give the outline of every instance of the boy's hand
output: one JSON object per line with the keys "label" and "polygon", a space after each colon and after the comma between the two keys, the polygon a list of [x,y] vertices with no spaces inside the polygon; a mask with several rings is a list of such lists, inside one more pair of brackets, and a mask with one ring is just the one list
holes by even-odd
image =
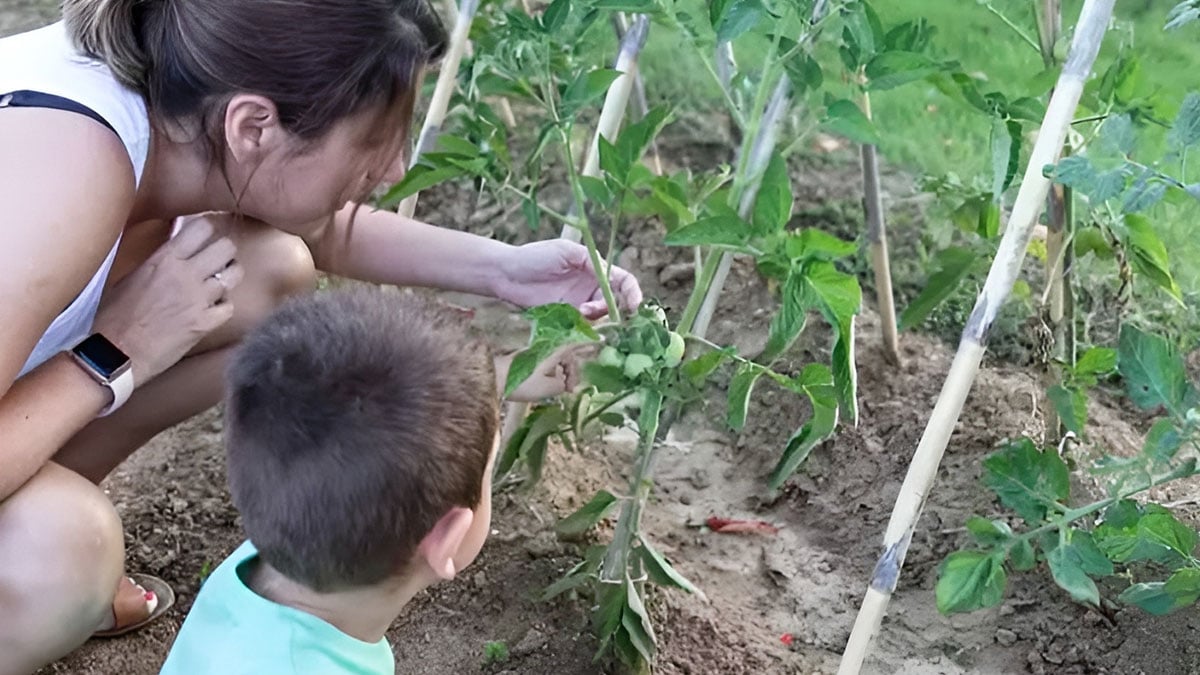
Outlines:
{"label": "boy's hand", "polygon": [[[595,358],[602,344],[597,342],[571,344],[560,348],[535,368],[534,372],[509,396],[509,400],[523,402],[532,402],[570,392],[576,389],[580,383],[583,364]],[[499,388],[502,390],[514,354],[497,359],[496,369]]]}

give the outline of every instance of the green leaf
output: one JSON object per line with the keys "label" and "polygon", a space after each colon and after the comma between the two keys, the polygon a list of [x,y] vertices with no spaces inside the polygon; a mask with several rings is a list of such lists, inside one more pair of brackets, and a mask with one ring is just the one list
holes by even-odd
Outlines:
{"label": "green leaf", "polygon": [[706,380],[723,362],[731,356],[734,350],[729,348],[707,352],[693,359],[686,361],[681,368],[685,377],[695,383],[699,384]]}
{"label": "green leaf", "polygon": [[718,43],[732,41],[743,34],[756,28],[763,19],[771,15],[760,0],[732,0],[727,6],[720,19],[714,26],[717,34]]}
{"label": "green leaf", "polygon": [[1109,348],[1093,347],[1083,353],[1073,367],[1074,376],[1097,376],[1110,374],[1117,369],[1117,351]]}
{"label": "green leaf", "polygon": [[851,101],[843,99],[829,104],[824,122],[825,128],[832,132],[846,137],[855,142],[863,144],[876,144],[880,143],[880,137],[874,125],[862,112],[856,104]]}
{"label": "green leaf", "polygon": [[983,204],[980,211],[976,231],[980,236],[986,239],[993,239],[997,237],[999,233],[1000,210],[999,205],[999,200],[993,199]]}
{"label": "green leaf", "polygon": [[566,89],[562,96],[562,106],[561,114],[565,117],[572,114],[586,104],[605,94],[613,82],[622,74],[618,71],[610,68],[599,68],[594,70],[580,73]]}
{"label": "green leaf", "polygon": [[1078,229],[1074,238],[1074,244],[1076,256],[1081,258],[1092,252],[1099,260],[1110,260],[1114,257],[1111,245],[1099,228],[1091,227]]}
{"label": "green leaf", "polygon": [[616,12],[627,12],[643,14],[654,14],[658,13],[659,8],[655,0],[591,0],[592,7],[599,10],[604,10]]}
{"label": "green leaf", "polygon": [[[838,408],[831,402],[823,402],[814,396],[812,417],[791,436],[779,461],[771,474],[769,485],[772,490],[778,490],[807,458],[816,445],[832,436],[838,421]],[[833,376],[829,375],[831,381]]]}
{"label": "green leaf", "polygon": [[[543,602],[554,598],[563,593],[574,589],[582,585],[589,580],[589,574],[594,573],[599,560],[585,559],[574,566],[560,579],[544,589],[540,597]],[[593,547],[600,548],[602,552],[604,547]]]}
{"label": "green leaf", "polygon": [[1164,590],[1172,596],[1175,608],[1184,608],[1195,604],[1200,597],[1200,569],[1188,567],[1177,570],[1167,581],[1164,586]]}
{"label": "green leaf", "polygon": [[625,584],[628,600],[622,616],[621,624],[628,633],[633,645],[641,656],[647,662],[652,662],[656,649],[655,638],[652,625],[647,612],[637,588],[632,581],[627,580]]}
{"label": "green leaf", "polygon": [[435,168],[427,164],[419,163],[407,170],[403,179],[392,187],[378,200],[377,207],[382,210],[394,208],[406,198],[423,190],[451,179],[465,175],[469,173],[457,166],[451,165],[444,165]]}
{"label": "green leaf", "polygon": [[795,233],[789,233],[785,241],[785,251],[789,259],[795,262],[805,262],[810,259],[831,260],[841,259],[854,254],[858,251],[858,246],[855,242],[845,241],[831,234],[815,228],[805,228]]}
{"label": "green leaf", "polygon": [[[585,197],[591,202],[603,207],[607,208],[611,206],[615,197],[604,180],[589,176],[579,176],[580,185],[583,190]],[[600,140],[602,144],[608,143],[602,137]]]}
{"label": "green leaf", "polygon": [[855,424],[857,419],[857,374],[854,352],[854,318],[860,309],[862,300],[861,290],[855,277],[839,271],[833,263],[824,261],[811,261],[803,267],[803,283],[800,299],[801,306],[819,311],[830,325],[835,329],[835,340],[832,352],[833,375],[838,397],[841,414],[849,424]]}
{"label": "green leaf", "polygon": [[537,231],[540,220],[540,211],[537,202],[533,199],[523,198],[521,206],[523,214],[525,218],[530,231]]}
{"label": "green leaf", "polygon": [[940,304],[957,290],[963,280],[967,276],[978,259],[978,255],[969,249],[953,246],[940,251],[935,258],[938,269],[929,279],[921,293],[906,306],[899,319],[899,330],[908,330],[920,324]]}
{"label": "green leaf", "polygon": [[1014,120],[1026,121],[1040,124],[1044,118],[1046,113],[1046,108],[1044,104],[1036,98],[1030,97],[1023,97],[1015,100],[1010,103],[1007,110],[1010,117]]}
{"label": "green leaf", "polygon": [[1127,391],[1135,404],[1146,411],[1163,405],[1174,411],[1182,410],[1191,388],[1186,378],[1186,370],[1182,359],[1171,345],[1163,337],[1146,333],[1129,324],[1123,324],[1120,331],[1118,354],[1118,370],[1126,382]]}
{"label": "green leaf", "polygon": [[797,268],[792,267],[781,289],[781,308],[772,319],[770,324],[768,340],[759,360],[765,363],[771,363],[791,346],[805,326],[807,313],[803,301],[805,279]]}
{"label": "green leaf", "polygon": [[1012,121],[1006,121],[998,119],[993,121],[991,146],[992,152],[992,168],[993,172],[992,193],[994,201],[999,202],[1002,198],[1003,193],[1011,184],[1018,170],[1019,166],[1021,143],[1021,129],[1019,123]]}
{"label": "green leaf", "polygon": [[808,54],[802,51],[797,51],[784,65],[798,97],[806,90],[814,91],[819,89],[823,83],[823,75],[820,64]]}
{"label": "green leaf", "polygon": [[617,366],[608,366],[592,361],[584,364],[583,369],[584,379],[600,391],[606,393],[618,393],[626,390],[627,383],[622,368]]}
{"label": "green leaf", "polygon": [[1169,513],[1151,513],[1144,516],[1139,520],[1138,527],[1139,532],[1147,541],[1155,543],[1174,552],[1183,558],[1190,557],[1196,547],[1198,536],[1195,530],[1179,521]]}
{"label": "green leaf", "polygon": [[1005,543],[1013,537],[1013,530],[1003,520],[991,520],[978,516],[971,516],[966,523],[966,529],[981,546],[989,547]]}
{"label": "green leaf", "polygon": [[560,534],[570,536],[582,534],[593,527],[607,516],[618,502],[618,498],[606,490],[600,490],[588,503],[570,515],[558,522],[554,529]]}
{"label": "green leaf", "polygon": [[1103,124],[1098,139],[1098,143],[1101,149],[1111,153],[1127,155],[1133,151],[1136,143],[1136,136],[1131,117],[1126,112],[1108,117]]}
{"label": "green leaf", "polygon": [[751,234],[748,225],[738,217],[729,215],[721,215],[701,219],[667,234],[663,242],[669,246],[724,246],[737,248],[745,246]]}
{"label": "green leaf", "polygon": [[1090,533],[1086,531],[1077,529],[1071,529],[1069,534],[1070,544],[1079,560],[1082,569],[1091,576],[1111,576],[1114,572],[1113,564],[1098,547]]}
{"label": "green leaf", "polygon": [[1078,389],[1068,388],[1062,385],[1054,385],[1047,390],[1047,395],[1053,404],[1059,418],[1066,428],[1077,435],[1083,435],[1087,419],[1087,399],[1084,393]]}
{"label": "green leaf", "polygon": [[683,576],[666,560],[664,556],[655,549],[644,535],[639,535],[641,545],[639,549],[645,571],[650,579],[656,584],[666,587],[675,587],[704,598],[703,593],[687,579]]}
{"label": "green leaf", "polygon": [[1151,170],[1146,170],[1125,192],[1122,204],[1122,211],[1127,214],[1134,214],[1150,208],[1162,200],[1166,193],[1168,185],[1157,178]]}
{"label": "green leaf", "polygon": [[793,204],[793,196],[790,179],[785,161],[777,151],[772,156],[762,178],[761,184],[755,199],[752,221],[753,230],[758,235],[763,236],[780,231],[785,227],[791,215]]}
{"label": "green leaf", "polygon": [[1069,495],[1069,478],[1067,468],[1053,447],[1039,451],[1030,439],[1022,438],[989,455],[984,462],[983,483],[995,493],[1005,505],[1014,511],[1030,524],[1041,523],[1055,503],[1065,502]]}
{"label": "green leaf", "polygon": [[537,367],[557,349],[567,344],[600,340],[599,336],[589,323],[574,306],[564,303],[554,303],[531,308],[525,315],[533,322],[531,343],[529,347],[515,356],[510,366],[504,392],[505,397],[509,396],[527,379],[531,376]]}
{"label": "green leaf", "polygon": [[1052,575],[1056,583],[1078,601],[1098,606],[1100,601],[1098,588],[1095,583],[1085,572],[1079,552],[1071,544],[1060,544],[1048,552],[1047,559]]}
{"label": "green leaf", "polygon": [[544,30],[549,33],[553,33],[559,30],[565,23],[569,16],[571,5],[571,0],[555,0],[546,8],[541,17],[541,24]]}
{"label": "green leaf", "polygon": [[1088,194],[1093,188],[1097,177],[1097,171],[1088,158],[1082,155],[1074,155],[1063,158],[1057,165],[1052,167],[1051,175],[1054,181],[1078,191]]}
{"label": "green leaf", "polygon": [[1165,582],[1160,582],[1134,584],[1128,588],[1117,597],[1123,603],[1134,605],[1153,615],[1161,616],[1170,613],[1175,607],[1175,601],[1171,594],[1165,591]]}
{"label": "green leaf", "polygon": [[[1196,533],[1175,519],[1170,512],[1160,507],[1153,509],[1150,505],[1143,509],[1131,500],[1122,500],[1105,511],[1104,519],[1092,532],[1098,546],[1108,558],[1117,563],[1127,563],[1141,561],[1150,561],[1165,565],[1178,565],[1195,545]],[[1185,548],[1188,553],[1180,553]]]}
{"label": "green leaf", "polygon": [[873,57],[865,66],[865,73],[868,80],[868,88],[872,90],[882,90],[891,89],[926,77],[940,69],[940,66],[927,56],[920,53],[901,51],[887,51]]}
{"label": "green leaf", "polygon": [[1037,564],[1035,551],[1029,540],[1025,539],[1021,539],[1010,549],[1010,560],[1017,571],[1028,571],[1033,569]]}
{"label": "green leaf", "polygon": [[1191,92],[1185,98],[1170,130],[1167,135],[1167,141],[1170,148],[1178,153],[1200,142],[1200,93]]}
{"label": "green leaf", "polygon": [[1183,444],[1184,438],[1176,427],[1174,422],[1169,418],[1163,418],[1154,423],[1147,434],[1143,453],[1154,461],[1160,463],[1170,462]]}
{"label": "green leaf", "polygon": [[1002,601],[1006,583],[1006,575],[1002,564],[992,555],[977,551],[958,551],[949,555],[939,567],[939,576],[935,591],[937,608],[943,614],[966,612],[998,605]]}
{"label": "green leaf", "polygon": [[728,424],[734,431],[740,431],[744,426],[746,419],[751,394],[754,386],[758,379],[764,372],[763,368],[749,364],[743,363],[738,369],[729,386],[728,399]]}
{"label": "green leaf", "polygon": [[[516,455],[525,461],[530,473],[529,484],[536,484],[540,478],[542,464],[550,436],[558,432],[567,422],[567,412],[558,406],[544,406],[534,409],[538,414],[531,413],[527,432],[521,435]],[[509,444],[519,441],[515,436]]]}

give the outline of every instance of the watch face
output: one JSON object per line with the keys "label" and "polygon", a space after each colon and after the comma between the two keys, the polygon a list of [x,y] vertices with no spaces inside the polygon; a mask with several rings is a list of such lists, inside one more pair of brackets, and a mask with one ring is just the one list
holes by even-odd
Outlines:
{"label": "watch face", "polygon": [[93,334],[78,345],[74,350],[75,354],[85,360],[101,375],[106,378],[112,378],[119,368],[128,363],[129,359],[121,350],[100,334]]}

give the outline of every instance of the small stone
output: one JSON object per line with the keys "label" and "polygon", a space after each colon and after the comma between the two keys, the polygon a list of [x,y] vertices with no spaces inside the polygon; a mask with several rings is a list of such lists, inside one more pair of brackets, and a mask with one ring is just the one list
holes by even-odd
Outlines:
{"label": "small stone", "polygon": [[695,268],[693,263],[673,263],[665,266],[659,273],[659,280],[662,285],[667,286],[677,285],[694,277],[694,270]]}
{"label": "small stone", "polygon": [[679,495],[677,499],[681,504],[685,505],[689,505],[692,503],[692,499],[690,495],[684,493]]}
{"label": "small stone", "polygon": [[996,631],[995,639],[998,643],[1004,646],[1010,646],[1016,643],[1018,639],[1016,633],[1010,630],[1001,628]]}
{"label": "small stone", "polygon": [[472,583],[475,588],[484,588],[486,584],[486,576],[484,572],[481,571],[474,574],[472,578]]}
{"label": "small stone", "polygon": [[539,558],[551,556],[558,552],[559,548],[558,542],[552,532],[542,532],[537,535],[528,541],[525,548],[531,558]]}
{"label": "small stone", "polygon": [[1015,614],[1016,612],[1015,608],[1010,605],[1006,604],[1001,607],[999,612],[1001,616],[1009,616]]}
{"label": "small stone", "polygon": [[548,641],[547,636],[535,628],[530,628],[528,632],[522,638],[511,650],[512,654],[518,656],[532,653],[543,647]]}

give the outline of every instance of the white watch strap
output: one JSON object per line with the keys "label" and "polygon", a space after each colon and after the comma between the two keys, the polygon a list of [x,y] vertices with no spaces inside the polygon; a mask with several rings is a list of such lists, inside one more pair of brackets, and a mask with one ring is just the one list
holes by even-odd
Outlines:
{"label": "white watch strap", "polygon": [[100,417],[107,416],[119,409],[131,396],[135,387],[132,369],[128,369],[111,382],[108,387],[112,392],[114,397],[112,403],[99,413]]}

